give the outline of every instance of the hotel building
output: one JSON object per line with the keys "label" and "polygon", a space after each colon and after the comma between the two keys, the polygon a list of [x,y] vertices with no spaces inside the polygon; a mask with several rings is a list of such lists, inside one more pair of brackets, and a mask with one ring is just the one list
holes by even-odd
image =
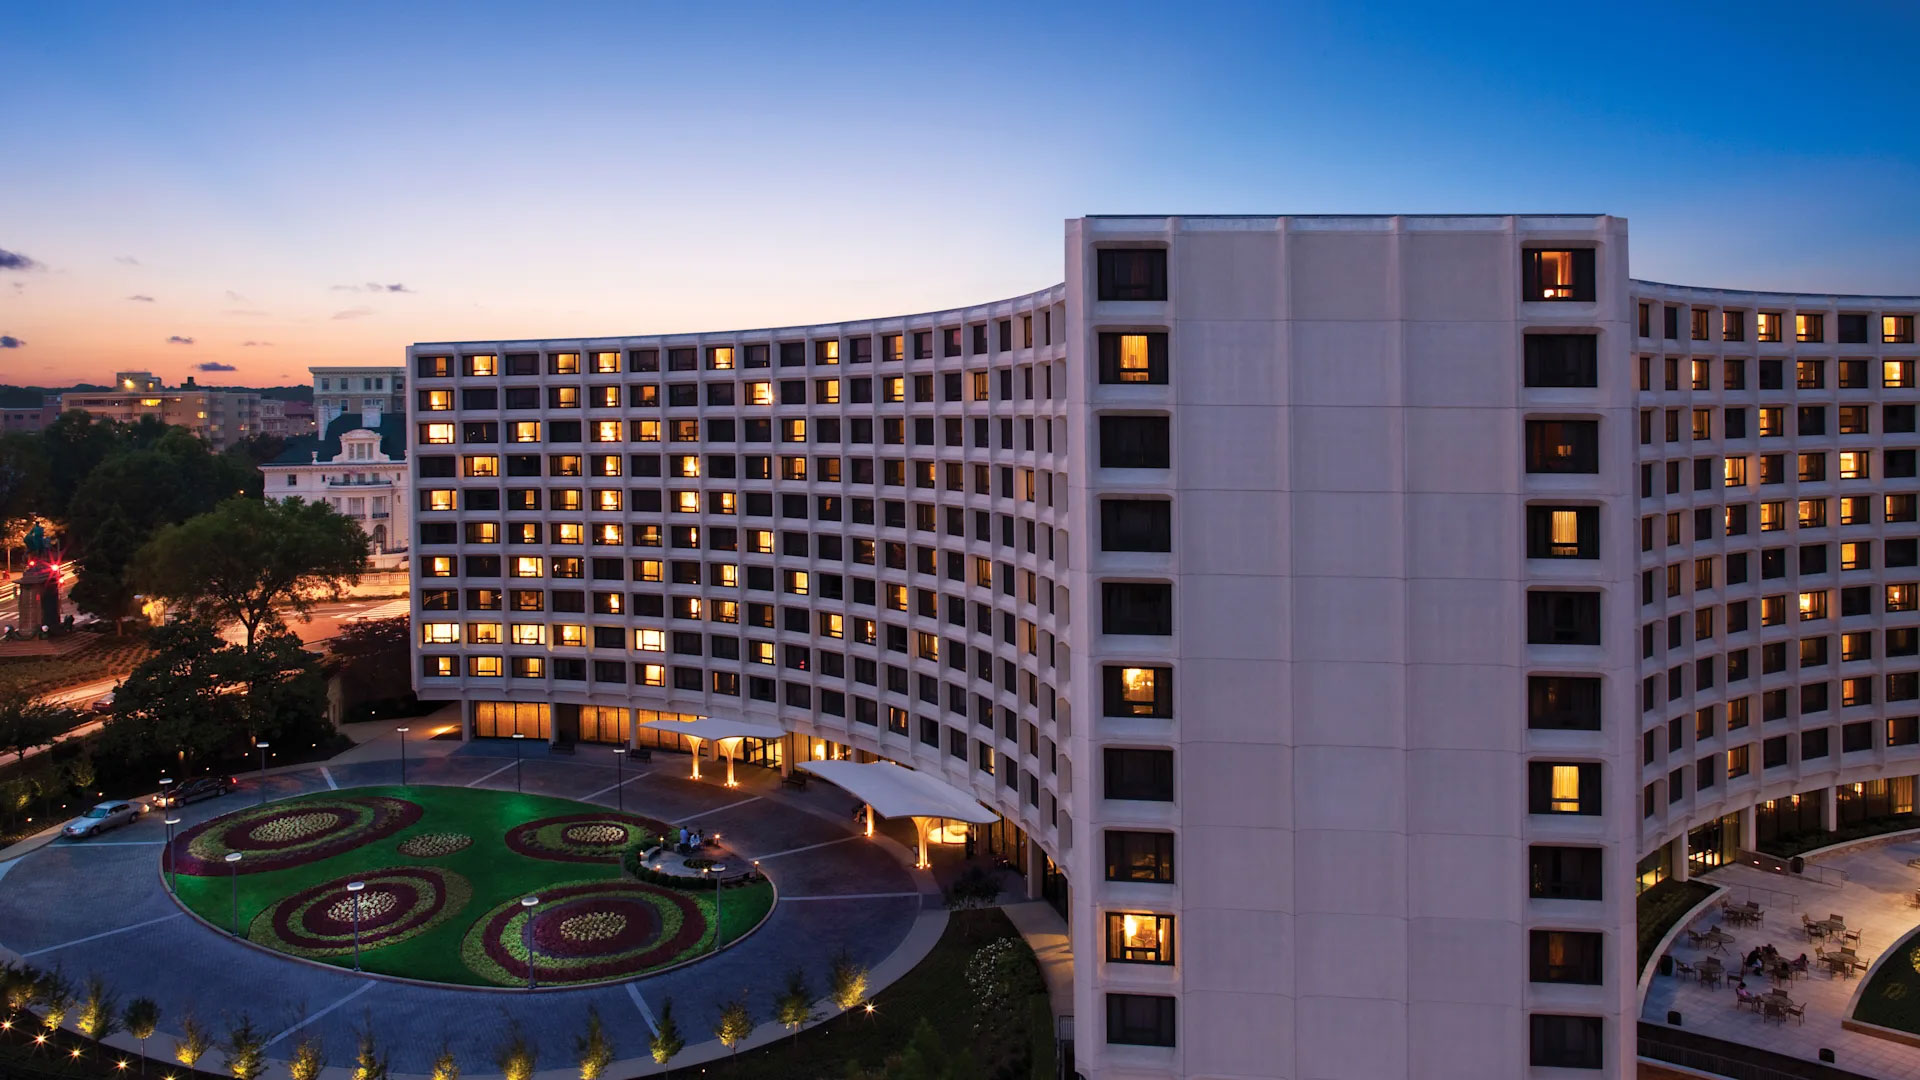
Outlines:
{"label": "hotel building", "polygon": [[650,741],[639,721],[689,714],[776,723],[791,734],[751,751],[769,765],[850,753],[888,759],[940,778],[1002,816],[985,839],[1069,918],[1075,965],[1075,1067],[1088,1078],[1628,1076],[1636,1056],[1636,891],[1719,863],[1762,839],[1910,809],[1920,761],[1920,610],[1914,298],[1748,293],[1632,281],[1624,219],[1576,216],[1088,217],[1066,223],[1064,284],[1003,301],[922,314],[802,327],[662,336],[420,344],[411,348],[417,686],[423,697],[464,701],[468,736]]}

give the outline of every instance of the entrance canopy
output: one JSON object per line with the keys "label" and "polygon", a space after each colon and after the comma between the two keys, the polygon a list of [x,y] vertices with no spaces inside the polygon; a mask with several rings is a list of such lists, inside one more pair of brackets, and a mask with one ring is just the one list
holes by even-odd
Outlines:
{"label": "entrance canopy", "polygon": [[913,770],[890,762],[857,763],[849,760],[813,760],[797,763],[799,767],[840,787],[870,806],[882,817],[895,818],[903,817],[956,820],[976,824],[987,824],[997,821],[999,816],[953,785],[927,772]]}
{"label": "entrance canopy", "polygon": [[700,743],[711,740],[727,758],[727,787],[737,786],[734,774],[734,758],[742,738],[773,740],[782,738],[787,732],[779,725],[734,719],[705,717],[691,721],[657,720],[635,725],[686,737],[692,744],[692,779],[700,779]]}

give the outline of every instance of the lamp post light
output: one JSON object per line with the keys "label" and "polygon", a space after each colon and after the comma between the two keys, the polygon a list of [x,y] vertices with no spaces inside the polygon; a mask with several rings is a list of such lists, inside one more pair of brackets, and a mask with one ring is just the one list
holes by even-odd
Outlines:
{"label": "lamp post light", "polygon": [[717,864],[711,867],[715,891],[715,905],[716,911],[714,944],[711,951],[716,953],[720,947],[724,927],[723,920],[722,902],[723,882],[721,876],[726,869],[724,865]]}
{"label": "lamp post light", "polygon": [[523,936],[527,955],[528,977],[527,989],[530,991],[536,989],[536,976],[533,931],[534,909],[540,902],[540,897],[528,895],[522,898],[520,902],[525,913],[525,919],[523,923]]}
{"label": "lamp post light", "polygon": [[617,809],[623,812],[624,808],[623,797],[623,762],[627,752],[626,748],[614,748],[612,752],[616,761],[616,783],[615,788]]}
{"label": "lamp post light", "polygon": [[182,820],[177,816],[168,816],[163,820],[167,830],[167,859],[169,892],[177,894],[177,859],[173,847],[174,829]]}
{"label": "lamp post light", "polygon": [[352,881],[346,886],[352,911],[354,971],[361,971],[359,936],[358,936],[361,900],[359,895],[365,888],[365,881]]}
{"label": "lamp post light", "polygon": [[231,914],[231,927],[233,935],[238,937],[237,890],[237,867],[243,857],[242,852],[233,851],[226,854],[224,858],[230,869],[232,903]]}
{"label": "lamp post light", "polygon": [[410,729],[408,726],[401,726],[396,729],[400,736],[400,767],[401,785],[405,787],[407,780],[406,736]]}
{"label": "lamp post light", "polygon": [[265,777],[267,751],[270,745],[267,741],[260,741],[255,744],[260,753],[260,804],[264,805],[266,801],[266,775]]}
{"label": "lamp post light", "polygon": [[525,737],[524,733],[514,732],[512,737],[516,751],[515,772],[517,793],[522,791],[522,777],[521,766],[523,755],[523,749]]}

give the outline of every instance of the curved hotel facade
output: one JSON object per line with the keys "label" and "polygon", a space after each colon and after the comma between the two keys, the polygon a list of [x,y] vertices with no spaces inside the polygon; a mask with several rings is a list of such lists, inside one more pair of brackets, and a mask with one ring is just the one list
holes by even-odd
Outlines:
{"label": "curved hotel facade", "polygon": [[1064,284],[1008,300],[932,313],[768,330],[607,338],[417,344],[412,348],[417,686],[423,697],[463,701],[468,736],[655,743],[646,720],[705,715],[777,723],[791,734],[751,750],[765,764],[850,755],[885,758],[942,778],[1003,817],[981,837],[1070,918],[1078,1071],[1091,1078],[1626,1076],[1634,1063],[1636,891],[1719,863],[1765,839],[1911,809],[1920,757],[1920,524],[1916,524],[1915,298],[1755,294],[1631,281],[1624,219],[1581,217],[1090,217],[1066,223]]}

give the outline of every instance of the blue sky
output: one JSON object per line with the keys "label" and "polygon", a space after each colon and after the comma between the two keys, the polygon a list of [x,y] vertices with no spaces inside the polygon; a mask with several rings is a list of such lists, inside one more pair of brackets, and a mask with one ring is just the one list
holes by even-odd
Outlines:
{"label": "blue sky", "polygon": [[30,270],[0,270],[0,339],[0,379],[99,378],[116,367],[147,366],[176,377],[206,364],[234,366],[219,381],[300,381],[307,363],[390,361],[412,340],[651,332],[848,318],[956,305],[1041,287],[1061,278],[1062,219],[1092,212],[1606,211],[1630,218],[1635,276],[1729,287],[1920,293],[1920,160],[1915,5],[1466,5],[1436,4],[770,5],[536,4],[30,5],[0,2],[0,59],[12,75],[0,117],[0,248],[35,260]]}

